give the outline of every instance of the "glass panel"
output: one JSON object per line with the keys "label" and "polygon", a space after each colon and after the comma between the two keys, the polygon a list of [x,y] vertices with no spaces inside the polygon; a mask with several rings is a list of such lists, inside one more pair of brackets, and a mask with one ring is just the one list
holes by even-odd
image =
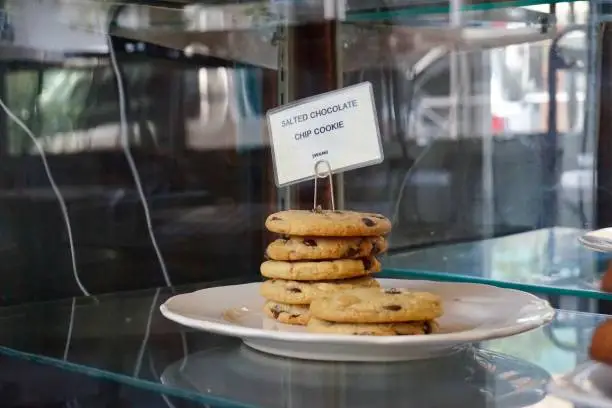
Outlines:
{"label": "glass panel", "polygon": [[[536,33],[527,42],[522,36],[528,24],[498,19],[488,20],[481,14],[477,18],[494,27],[474,29],[485,37],[488,31],[504,31],[508,45],[501,47],[494,43],[472,42],[470,35],[458,44],[428,43],[414,45],[399,58],[391,49],[378,49],[386,63],[384,67],[355,67],[354,56],[346,51],[343,56],[345,85],[365,80],[373,81],[379,106],[379,118],[385,143],[385,164],[346,174],[346,195],[349,202],[357,201],[360,208],[372,208],[391,215],[396,225],[391,239],[393,248],[410,247],[459,240],[476,239],[541,228],[547,224],[580,228],[593,223],[592,210],[587,203],[577,204],[576,191],[582,185],[571,184],[577,177],[584,184],[593,169],[579,167],[592,158],[592,136],[585,131],[583,113],[586,69],[586,45],[584,28],[573,23],[559,37],[555,34],[538,38]],[[569,48],[573,44],[580,49],[566,65],[576,64],[575,70],[548,69],[550,55],[570,58]],[[559,148],[567,158],[563,158],[557,180],[543,168],[555,148]],[[574,21],[585,19],[589,3],[579,2],[573,6]],[[548,122],[552,115],[549,102],[551,91],[556,97],[554,126]],[[558,211],[553,217],[548,206],[553,198]],[[534,19],[548,16],[538,11],[529,9]],[[559,6],[558,19],[569,19]],[[526,183],[528,173],[535,176],[530,183]],[[548,187],[542,184],[551,181],[556,184]],[[404,22],[399,15],[396,23],[400,25]],[[520,32],[513,45],[509,41]],[[369,180],[363,185],[359,180]]]}
{"label": "glass panel", "polygon": [[[3,167],[0,183],[0,218],[3,223],[1,281],[4,288],[0,305],[61,298],[81,293],[101,293],[256,274],[264,243],[263,220],[275,201],[275,192],[267,180],[271,177],[271,163],[262,123],[262,112],[275,105],[276,74],[267,68],[185,52],[151,41],[137,41],[117,35],[110,40],[118,68],[114,67],[108,46],[107,21],[116,29],[146,30],[167,28],[176,34],[185,29],[182,8],[76,1],[11,1],[6,1],[0,20],[7,40],[0,45],[0,98],[14,116],[0,114],[0,132],[6,136],[0,145]],[[264,83],[273,90],[263,91]],[[15,119],[28,128],[27,133]]]}
{"label": "glass panel", "polygon": [[[564,374],[586,360],[590,334],[595,326],[605,320],[605,316],[564,311],[559,311],[554,322],[545,328],[505,339],[486,342],[449,357],[419,362],[384,364],[329,363],[293,360],[266,355],[243,346],[236,340],[183,328],[164,319],[156,310],[173,292],[167,289],[99,296],[97,300],[81,298],[0,309],[0,353],[16,358],[31,360],[91,376],[105,378],[127,385],[215,405],[278,407],[287,406],[371,406],[402,407],[409,396],[423,407],[428,400],[436,406],[446,406],[457,398],[470,402],[469,406],[534,406],[538,404],[559,404],[555,398],[547,396],[544,388],[549,378]],[[193,290],[195,286],[175,289],[175,293]]]}
{"label": "glass panel", "polygon": [[[331,12],[325,2],[207,4],[173,3],[158,5],[89,1],[5,1],[4,32],[11,46],[3,46],[5,101],[34,134],[66,199],[76,244],[74,267],[64,220],[41,164],[39,148],[14,121],[5,119],[7,137],[3,153],[11,165],[4,182],[4,210],[9,220],[6,234],[25,252],[5,252],[25,275],[38,276],[42,264],[54,274],[51,284],[8,282],[10,303],[78,294],[73,275],[78,270],[89,291],[100,292],[156,285],[175,275],[174,284],[218,277],[221,264],[237,275],[255,274],[265,242],[262,219],[277,207],[277,193],[271,183],[271,161],[262,113],[295,97],[321,92],[319,71],[337,69],[340,80],[330,82],[332,88],[369,80],[374,87],[386,159],[383,164],[347,173],[340,189],[346,207],[383,213],[394,220],[389,268],[403,271],[449,272],[443,280],[468,271],[414,262],[413,249],[438,245],[436,255],[464,250],[448,244],[469,241],[480,246],[479,240],[555,227],[582,229],[593,225],[594,125],[587,125],[588,74],[593,76],[595,60],[588,56],[587,30],[594,12],[585,1],[557,3],[553,15],[549,3],[512,2],[463,5],[460,14],[449,13],[448,5],[424,1],[407,7],[405,3],[348,2],[344,22],[335,29],[337,44],[328,44],[338,61],[323,69],[320,61],[291,61],[291,36],[305,35],[309,24],[319,24]],[[123,83],[129,124],[123,143],[116,78],[109,56],[106,33],[110,29]],[[581,265],[573,274],[588,284],[546,284],[546,288],[565,287],[590,297],[601,268]],[[536,284],[554,272],[532,269],[528,274],[512,274],[501,281]],[[551,269],[567,269],[573,260],[558,259],[560,251],[556,251]],[[497,276],[494,271],[478,269],[492,264],[485,258],[470,275]],[[131,146],[142,192],[125,152]],[[249,237],[235,256],[235,237]],[[522,259],[521,250],[508,249],[505,256]],[[100,280],[96,267],[114,272]],[[141,191],[151,214],[143,212]],[[312,50],[323,45],[312,41]]]}
{"label": "glass panel", "polygon": [[[343,86],[369,80],[374,86],[386,159],[382,165],[352,171],[344,175],[344,194],[348,208],[381,212],[393,219],[389,256],[385,257],[386,276],[490,282],[535,291],[601,298],[612,298],[599,290],[601,275],[607,268],[607,257],[582,249],[576,239],[596,222],[593,194],[595,143],[594,124],[588,122],[585,108],[588,98],[593,98],[593,81],[586,80],[595,68],[596,61],[588,56],[588,48],[595,46],[586,34],[592,17],[588,2],[557,3],[553,16],[547,4],[490,11],[467,11],[460,14],[461,39],[442,38],[425,29],[438,25],[437,35],[452,28],[451,15],[411,17],[397,9],[386,13],[394,25],[378,34],[390,45],[376,47],[376,58],[368,58],[374,51],[350,53],[351,47],[363,51],[366,37],[346,41],[342,52]],[[534,21],[554,20],[554,30],[535,31]],[[342,26],[342,38],[351,38],[351,25]],[[421,29],[410,37],[404,29],[419,24]]]}
{"label": "glass panel", "polygon": [[412,277],[441,279],[445,280],[493,283],[503,286],[541,293],[556,293],[566,295],[612,300],[612,294],[600,291],[601,277],[609,268],[611,257],[607,254],[595,253],[585,249],[577,244],[577,237],[582,234],[583,230],[560,228],[544,229],[477,241],[444,245],[391,255],[386,258],[386,277]]}

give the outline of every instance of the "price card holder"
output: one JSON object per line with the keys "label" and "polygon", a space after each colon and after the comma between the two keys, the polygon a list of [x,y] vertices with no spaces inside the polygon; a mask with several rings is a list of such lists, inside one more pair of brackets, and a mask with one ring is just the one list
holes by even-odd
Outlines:
{"label": "price card holder", "polygon": [[330,172],[334,174],[380,163],[384,158],[372,87],[368,81],[359,84],[300,100],[268,111],[266,116],[272,147],[275,180],[278,187],[283,187],[300,182],[317,178],[315,163],[322,161],[326,163]]}
{"label": "price card holder", "polygon": [[[333,174],[330,164],[326,160],[321,160],[316,162],[314,166],[315,177],[314,180],[314,189],[313,210],[317,211],[318,209],[322,209],[322,206],[318,204],[317,196],[318,194],[318,179],[327,177],[329,184],[330,188],[331,210],[334,211],[336,210],[335,205],[334,190],[334,186],[332,174]],[[321,165],[325,165],[327,168],[327,173],[323,173],[319,170]]]}

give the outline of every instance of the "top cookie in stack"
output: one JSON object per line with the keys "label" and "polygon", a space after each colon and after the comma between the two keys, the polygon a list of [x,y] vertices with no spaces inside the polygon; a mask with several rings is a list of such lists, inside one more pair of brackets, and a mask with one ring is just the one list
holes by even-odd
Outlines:
{"label": "top cookie in stack", "polygon": [[308,307],[314,297],[343,290],[364,287],[379,287],[378,283],[370,275],[380,270],[380,264],[375,256],[387,250],[387,243],[383,236],[391,230],[391,222],[380,214],[364,213],[349,211],[316,211],[290,210],[276,213],[269,216],[266,221],[266,229],[282,236],[270,244],[265,252],[268,259],[261,266],[261,274],[269,279],[261,285],[261,293],[268,301],[263,309],[267,315],[284,323],[305,325],[310,317]]}

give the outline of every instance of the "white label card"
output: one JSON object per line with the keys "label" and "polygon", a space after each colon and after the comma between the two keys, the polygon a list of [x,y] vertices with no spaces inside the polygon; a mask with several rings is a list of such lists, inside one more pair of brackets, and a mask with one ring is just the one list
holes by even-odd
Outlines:
{"label": "white label card", "polygon": [[[365,82],[301,100],[267,111],[267,122],[271,139],[276,185],[281,187],[315,178],[315,163],[321,160],[328,161],[333,173],[337,173],[383,162],[383,153],[372,87],[369,82]],[[327,170],[326,166],[321,166],[321,170]]]}

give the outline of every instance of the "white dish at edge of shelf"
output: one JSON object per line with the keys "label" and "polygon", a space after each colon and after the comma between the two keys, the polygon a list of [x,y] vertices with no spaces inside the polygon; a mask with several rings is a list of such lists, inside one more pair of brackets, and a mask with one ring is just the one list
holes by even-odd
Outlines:
{"label": "white dish at edge of shelf", "polygon": [[564,399],[580,406],[591,408],[612,408],[612,367],[599,363],[593,362],[589,362],[578,367],[573,371],[551,382],[548,387],[549,393],[557,397]]}
{"label": "white dish at edge of shelf", "polygon": [[612,252],[612,228],[604,228],[602,229],[596,230],[585,233],[584,235],[578,238],[579,242],[585,247],[592,250],[600,252]]}
{"label": "white dish at edge of shelf", "polygon": [[525,292],[480,284],[384,279],[379,279],[381,286],[405,288],[436,293],[442,298],[446,313],[439,319],[441,333],[429,335],[401,336],[360,336],[308,333],[304,327],[281,324],[265,316],[262,311],[264,300],[259,293],[259,283],[254,283],[210,288],[169,298],[160,308],[161,312],[166,318],[188,327],[223,335],[241,338],[246,345],[263,352],[288,357],[314,360],[337,361],[396,361],[431,358],[449,353],[466,344],[514,335],[542,326],[554,318],[554,310],[546,301]]}

